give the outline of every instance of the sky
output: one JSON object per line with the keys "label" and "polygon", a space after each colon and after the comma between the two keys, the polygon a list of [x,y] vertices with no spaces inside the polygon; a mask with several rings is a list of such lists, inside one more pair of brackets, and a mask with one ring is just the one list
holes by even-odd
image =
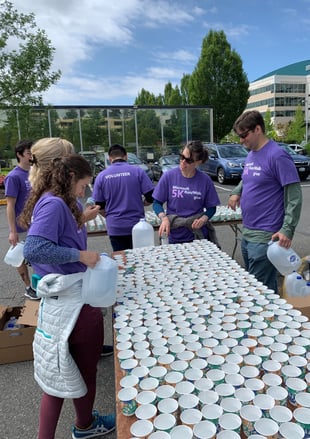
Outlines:
{"label": "sky", "polygon": [[45,30],[55,50],[53,68],[62,72],[61,79],[43,95],[44,103],[54,105],[133,105],[135,99],[143,88],[156,96],[164,93],[165,84],[180,85],[183,74],[192,74],[199,59],[203,40],[211,30],[223,30],[230,45],[240,55],[249,83],[265,74],[281,67],[310,58],[310,0],[86,0],[10,0],[19,12],[27,13],[34,12],[38,28]]}

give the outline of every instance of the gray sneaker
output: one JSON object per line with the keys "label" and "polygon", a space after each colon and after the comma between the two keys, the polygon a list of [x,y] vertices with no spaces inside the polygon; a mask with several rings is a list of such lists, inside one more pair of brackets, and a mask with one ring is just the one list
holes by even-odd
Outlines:
{"label": "gray sneaker", "polygon": [[40,299],[37,295],[35,290],[30,286],[25,288],[25,294],[24,294],[28,299],[33,300],[40,300]]}

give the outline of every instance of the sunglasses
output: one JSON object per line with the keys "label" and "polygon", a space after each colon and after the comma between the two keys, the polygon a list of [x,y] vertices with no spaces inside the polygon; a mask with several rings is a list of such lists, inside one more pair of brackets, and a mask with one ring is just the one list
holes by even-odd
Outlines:
{"label": "sunglasses", "polygon": [[186,157],[182,154],[179,154],[180,160],[180,161],[184,161],[188,164],[192,164],[196,161],[194,159]]}
{"label": "sunglasses", "polygon": [[239,138],[244,139],[247,137],[250,131],[254,131],[250,129],[242,133],[238,134],[237,134]]}

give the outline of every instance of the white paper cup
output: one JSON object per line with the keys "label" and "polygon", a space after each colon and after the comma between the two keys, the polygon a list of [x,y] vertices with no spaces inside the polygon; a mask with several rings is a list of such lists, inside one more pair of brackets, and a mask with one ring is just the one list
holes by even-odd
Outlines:
{"label": "white paper cup", "polygon": [[253,404],[261,409],[264,418],[265,417],[269,417],[269,413],[271,409],[271,408],[275,406],[275,401],[272,396],[265,394],[259,394],[254,397]]}
{"label": "white paper cup", "polygon": [[202,391],[198,393],[198,395],[200,402],[200,407],[202,407],[205,405],[215,404],[219,401],[219,397],[218,393],[213,390],[205,390],[207,391]]}
{"label": "white paper cup", "polygon": [[176,419],[174,415],[170,414],[162,413],[155,417],[153,422],[155,429],[165,431],[169,433],[171,430],[176,424]]}
{"label": "white paper cup", "polygon": [[225,430],[229,430],[234,431],[240,434],[242,421],[241,418],[237,414],[231,413],[224,413],[219,419],[219,423],[220,429]]}
{"label": "white paper cup", "polygon": [[148,390],[155,391],[159,384],[159,383],[158,379],[151,377],[146,377],[148,378],[144,378],[139,382],[139,386],[141,390]]}
{"label": "white paper cup", "polygon": [[215,404],[204,405],[201,410],[202,415],[204,419],[209,421],[216,425],[217,427],[219,420],[219,419],[223,414],[223,409],[220,405],[213,403]]}
{"label": "white paper cup", "polygon": [[287,406],[288,394],[288,390],[281,386],[272,386],[268,388],[267,387],[266,394],[267,394],[273,397],[275,401],[275,405]]}
{"label": "white paper cup", "polygon": [[310,393],[308,392],[300,392],[296,394],[295,399],[297,407],[299,407],[310,408]]}
{"label": "white paper cup", "polygon": [[155,391],[158,401],[162,400],[166,398],[170,398],[174,397],[175,393],[175,388],[174,386],[163,384],[165,385],[160,385]]}
{"label": "white paper cup", "polygon": [[259,407],[255,407],[257,406],[250,404],[252,405],[244,405],[240,410],[240,416],[242,420],[242,429],[244,433],[245,436],[248,437],[255,432],[255,430],[254,426],[255,422],[262,418],[262,412]]}
{"label": "white paper cup", "polygon": [[122,388],[118,393],[118,398],[120,402],[122,414],[126,416],[133,416],[137,407],[136,397],[137,395],[137,389],[133,387],[128,387],[126,388]]}
{"label": "white paper cup", "polygon": [[292,419],[293,415],[291,410],[287,407],[282,406],[278,405],[276,405],[270,410],[269,415],[270,413],[270,418],[274,420],[276,423],[281,424],[285,422],[290,422]]}
{"label": "white paper cup", "polygon": [[131,425],[130,429],[130,433],[136,438],[145,439],[149,437],[153,430],[153,424],[151,421],[147,420],[137,420]]}
{"label": "white paper cup", "polygon": [[154,404],[156,401],[156,393],[153,391],[147,390],[149,391],[141,391],[137,393],[136,400],[138,405],[150,404]]}
{"label": "white paper cup", "polygon": [[136,387],[139,381],[138,377],[133,375],[127,375],[122,378],[121,378],[120,382],[120,386],[124,388],[129,387]]}
{"label": "white paper cup", "polygon": [[195,394],[199,394],[199,392],[204,391],[211,390],[214,386],[214,384],[210,379],[203,377],[200,379],[195,381],[194,384],[195,387],[194,392]]}
{"label": "white paper cup", "polygon": [[145,420],[149,420],[152,422],[157,413],[157,409],[156,405],[152,404],[145,404],[138,406],[136,410],[135,411],[135,415],[137,418],[138,419]]}
{"label": "white paper cup", "polygon": [[194,384],[188,381],[181,381],[177,383],[175,387],[176,392],[176,396],[179,397],[182,395],[188,395],[194,392],[195,386]]}
{"label": "white paper cup", "polygon": [[310,409],[306,408],[298,408],[294,410],[293,415],[295,422],[302,427],[305,433],[305,437],[309,437],[310,435]]}
{"label": "white paper cup", "polygon": [[177,413],[179,405],[177,400],[173,398],[166,398],[161,400],[160,400],[157,405],[157,406],[159,413],[169,413],[174,415],[175,417],[177,414]]}
{"label": "white paper cup", "polygon": [[255,422],[254,427],[256,432],[261,435],[267,439],[277,439],[278,437],[279,426],[278,425],[274,420],[265,418],[263,418]]}
{"label": "white paper cup", "polygon": [[265,384],[261,379],[257,378],[252,378],[245,380],[245,381],[244,386],[250,389],[256,394],[263,393],[265,388]]}
{"label": "white paper cup", "polygon": [[253,391],[249,389],[240,387],[242,388],[236,389],[234,394],[236,398],[238,398],[241,402],[243,404],[250,404],[253,402],[255,395]]}
{"label": "white paper cup", "polygon": [[165,375],[165,380],[166,384],[168,384],[174,386],[178,383],[182,381],[183,379],[183,374],[179,372],[173,371],[169,372]]}
{"label": "white paper cup", "polygon": [[182,412],[182,410],[198,408],[199,404],[199,397],[193,394],[183,394],[185,395],[181,395],[178,400],[179,407]]}
{"label": "white paper cup", "polygon": [[[148,439],[171,439],[171,435],[169,433],[162,431],[157,431],[152,433],[151,433]],[[131,439],[133,439],[132,437]]]}
{"label": "white paper cup", "polygon": [[267,373],[262,376],[262,380],[267,388],[273,386],[279,386],[282,384],[282,380],[281,376],[278,375],[273,373]]}
{"label": "white paper cup", "polygon": [[173,428],[170,433],[170,438],[173,439],[192,439],[193,437],[193,433],[192,428],[186,425],[178,425],[174,427]]}
{"label": "white paper cup", "polygon": [[305,381],[300,378],[288,378],[285,382],[286,387],[288,392],[288,400],[291,405],[295,407],[297,406],[296,400],[295,398],[297,393],[303,392],[306,391],[307,387],[307,383]]}
{"label": "white paper cup", "polygon": [[299,425],[294,422],[288,422],[280,425],[279,430],[279,434],[281,438],[286,439],[303,439],[305,434],[303,428]]}
{"label": "white paper cup", "polygon": [[196,409],[184,409],[180,414],[180,419],[181,423],[190,427],[193,428],[194,424],[195,425],[202,420],[202,414],[200,410]]}
{"label": "white paper cup", "polygon": [[206,377],[210,379],[214,384],[215,385],[221,384],[225,382],[225,372],[219,369],[211,369],[206,373]]}
{"label": "white paper cup", "polygon": [[241,403],[239,399],[233,397],[229,397],[223,399],[220,404],[223,409],[224,413],[233,413],[238,414],[241,408]]}
{"label": "white paper cup", "polygon": [[212,422],[205,420],[203,420],[195,425],[193,429],[194,437],[196,439],[215,439],[216,435],[216,427]]}
{"label": "white paper cup", "polygon": [[240,439],[241,436],[237,432],[230,430],[222,430],[217,434],[216,439]]}

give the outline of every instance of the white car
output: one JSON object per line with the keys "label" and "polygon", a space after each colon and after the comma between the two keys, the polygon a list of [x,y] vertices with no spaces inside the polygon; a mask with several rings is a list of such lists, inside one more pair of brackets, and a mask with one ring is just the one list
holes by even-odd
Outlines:
{"label": "white car", "polygon": [[299,154],[303,154],[304,152],[304,148],[299,144],[289,144],[289,145],[295,152]]}

